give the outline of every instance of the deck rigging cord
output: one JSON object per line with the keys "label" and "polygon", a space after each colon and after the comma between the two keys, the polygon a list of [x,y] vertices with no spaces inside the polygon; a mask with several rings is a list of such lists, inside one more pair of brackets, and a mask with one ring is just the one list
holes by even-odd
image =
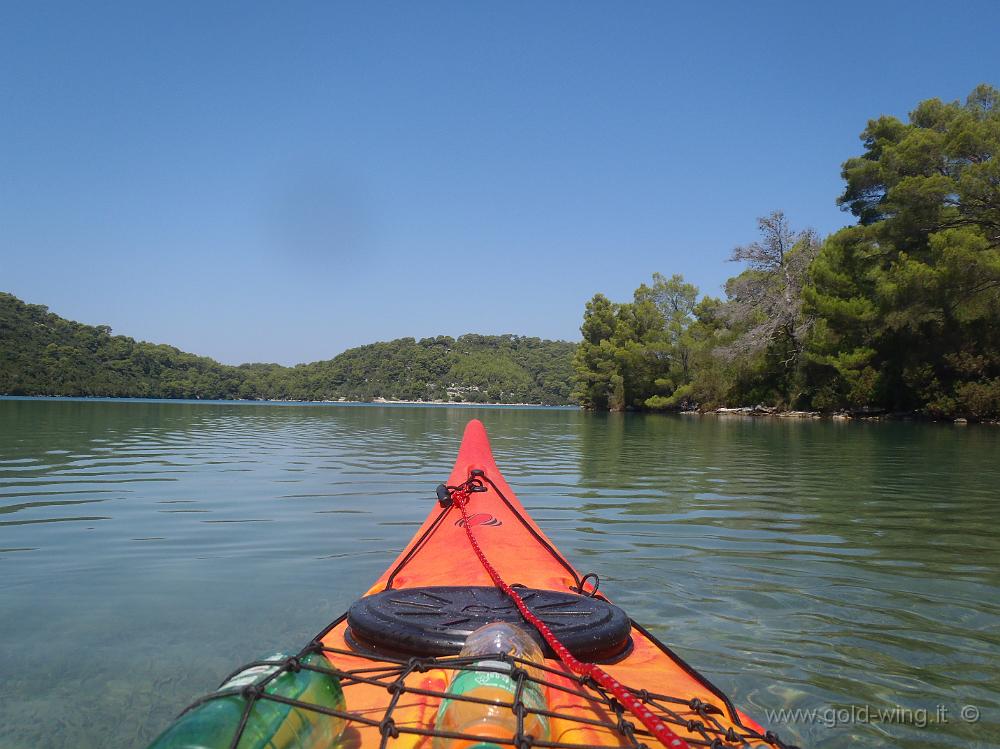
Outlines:
{"label": "deck rigging cord", "polygon": [[478,559],[495,584],[512,600],[522,615],[539,633],[567,668],[574,673],[599,685],[610,692],[620,704],[636,717],[668,749],[689,749],[688,743],[675,734],[660,717],[655,714],[623,685],[595,664],[583,662],[574,657],[553,633],[549,627],[530,610],[516,590],[505,582],[483,552],[472,529],[466,507],[473,491],[482,491],[473,487],[483,486],[480,477],[484,475],[482,471],[475,471],[465,483],[456,487],[448,487],[450,499],[461,513],[463,520],[462,526]]}

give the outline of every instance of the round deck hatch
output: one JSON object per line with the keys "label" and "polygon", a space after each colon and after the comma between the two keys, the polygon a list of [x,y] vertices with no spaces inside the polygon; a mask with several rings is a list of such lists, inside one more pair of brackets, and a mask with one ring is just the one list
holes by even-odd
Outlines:
{"label": "round deck hatch", "polygon": [[[349,609],[347,638],[352,645],[361,649],[410,656],[435,656],[457,654],[472,631],[490,622],[503,621],[520,625],[541,640],[531,625],[526,623],[510,599],[500,590],[493,587],[439,586],[385,591],[359,599]],[[630,648],[630,622],[623,609],[602,600],[565,592],[517,588],[530,609],[544,622],[575,657],[587,661],[606,661],[615,659]]]}

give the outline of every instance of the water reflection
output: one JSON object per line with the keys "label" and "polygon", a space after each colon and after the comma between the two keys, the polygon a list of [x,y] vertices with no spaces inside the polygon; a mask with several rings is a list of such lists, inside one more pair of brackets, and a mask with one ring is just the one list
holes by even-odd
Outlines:
{"label": "water reflection", "polygon": [[[611,537],[593,544],[607,554],[619,549],[626,600],[654,611],[660,632],[731,691],[742,691],[759,713],[776,704],[808,708],[858,704],[936,708],[937,704],[997,703],[997,689],[981,689],[992,677],[1000,650],[997,586],[1000,545],[991,529],[997,520],[997,434],[988,430],[968,431],[935,425],[843,424],[710,417],[699,419],[613,416],[583,424],[581,474],[589,500],[581,509],[591,517],[590,534]],[[931,728],[867,726],[860,733],[866,743],[925,745]],[[807,743],[841,745],[859,727],[813,725],[791,725],[781,731]],[[958,720],[935,728],[934,743],[986,742],[998,724],[970,726]]]}

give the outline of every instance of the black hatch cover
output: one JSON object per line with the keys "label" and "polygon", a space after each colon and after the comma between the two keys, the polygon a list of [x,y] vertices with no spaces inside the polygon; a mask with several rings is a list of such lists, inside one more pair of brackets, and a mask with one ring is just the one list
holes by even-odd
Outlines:
{"label": "black hatch cover", "polygon": [[[472,631],[490,622],[503,621],[523,626],[541,642],[533,627],[525,621],[511,600],[500,590],[494,587],[439,586],[385,591],[361,598],[349,608],[347,640],[357,648],[410,656],[435,656],[457,654]],[[587,661],[608,661],[622,655],[630,646],[630,621],[624,610],[603,600],[570,593],[518,587],[518,591],[529,608],[544,622],[575,657]]]}

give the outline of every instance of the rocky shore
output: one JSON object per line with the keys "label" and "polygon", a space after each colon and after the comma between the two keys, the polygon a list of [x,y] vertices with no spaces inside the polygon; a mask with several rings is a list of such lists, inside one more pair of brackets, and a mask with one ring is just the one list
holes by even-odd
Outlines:
{"label": "rocky shore", "polygon": [[[704,410],[694,409],[680,412],[685,415],[703,415],[816,419],[881,421],[951,421],[956,424],[968,424],[971,420],[964,418],[949,420],[934,419],[924,414],[912,411],[894,412],[862,409],[853,411],[841,411],[830,413],[814,411],[786,410],[760,405],[737,407],[722,407]],[[996,421],[977,421],[973,423],[1000,424]]]}

